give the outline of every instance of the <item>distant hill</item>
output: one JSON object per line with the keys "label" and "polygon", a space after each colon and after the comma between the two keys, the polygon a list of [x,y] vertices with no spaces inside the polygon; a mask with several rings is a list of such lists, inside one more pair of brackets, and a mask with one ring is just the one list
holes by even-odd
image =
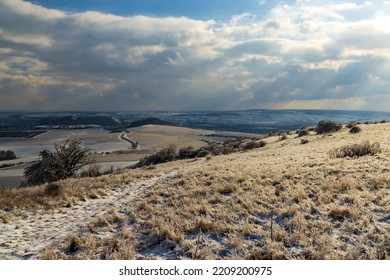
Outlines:
{"label": "distant hill", "polygon": [[55,125],[66,126],[89,125],[97,125],[105,127],[117,126],[122,124],[122,122],[115,118],[108,116],[89,116],[85,117],[73,116],[67,116],[63,117],[49,117],[41,118],[39,121],[40,125]]}
{"label": "distant hill", "polygon": [[46,132],[46,130],[36,130],[32,131],[28,130],[15,131],[4,131],[0,130],[0,138],[5,137],[12,137],[21,138],[19,137],[28,138],[33,138],[33,137],[42,133]]}
{"label": "distant hill", "polygon": [[146,118],[131,122],[124,122],[120,125],[115,126],[107,128],[105,129],[107,129],[113,133],[118,132],[120,132],[125,130],[128,128],[139,127],[145,125],[160,125],[175,126],[175,124],[162,120],[158,118],[152,117],[148,118]]}
{"label": "distant hill", "polygon": [[130,123],[131,124],[127,127],[137,127],[145,125],[151,125],[149,124],[156,125],[167,125],[171,126],[175,125],[171,123],[160,119],[159,118],[149,117],[151,118],[147,118],[135,121]]}

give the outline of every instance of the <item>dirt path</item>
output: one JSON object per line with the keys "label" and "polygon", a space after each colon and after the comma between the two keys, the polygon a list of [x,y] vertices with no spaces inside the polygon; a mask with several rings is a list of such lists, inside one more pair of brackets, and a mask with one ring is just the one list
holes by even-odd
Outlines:
{"label": "dirt path", "polygon": [[54,242],[65,238],[69,233],[74,232],[87,224],[91,219],[111,210],[112,209],[117,209],[119,205],[124,206],[135,201],[145,190],[152,187],[159,181],[173,175],[173,173],[166,173],[150,179],[118,187],[110,191],[107,196],[96,199],[91,199],[69,208],[61,208],[51,211],[26,211],[23,215],[5,223],[0,223],[0,260],[13,259],[11,260],[24,259],[39,259],[42,250]]}

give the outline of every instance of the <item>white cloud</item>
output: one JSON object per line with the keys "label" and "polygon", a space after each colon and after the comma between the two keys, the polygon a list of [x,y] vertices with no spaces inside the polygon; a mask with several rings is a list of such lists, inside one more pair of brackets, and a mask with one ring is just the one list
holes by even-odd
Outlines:
{"label": "white cloud", "polygon": [[63,18],[66,14],[61,11],[50,9],[45,8],[39,5],[30,3],[30,2],[19,0],[1,0],[1,4],[5,6],[9,15],[19,15],[23,16],[39,18],[41,20],[55,20]]}
{"label": "white cloud", "polygon": [[52,45],[53,41],[47,36],[43,34],[22,34],[24,35],[13,34],[5,31],[0,28],[0,37],[2,37],[4,41],[5,40],[18,44],[24,44],[35,45],[44,47],[48,47]]}
{"label": "white cloud", "polygon": [[[139,15],[130,17],[118,16],[96,12],[66,13],[18,0],[0,0],[0,95],[2,99],[0,109],[39,109],[43,106],[48,109],[80,109],[84,108],[102,110],[161,109],[223,109],[263,107],[284,108],[333,108],[343,106],[347,108],[383,108],[377,100],[367,98],[368,94],[384,96],[390,86],[389,68],[390,56],[390,17],[375,12],[389,7],[385,0],[382,4],[370,1],[351,2],[327,1],[298,1],[294,4],[276,4],[266,16],[259,18],[250,12],[234,16],[228,22],[204,21],[181,17],[158,18]],[[259,1],[259,4],[269,5],[269,1]],[[19,98],[27,102],[18,103]]]}
{"label": "white cloud", "polygon": [[364,3],[360,5],[354,2],[350,2],[338,4],[332,5],[330,7],[331,10],[339,11],[350,10],[366,8],[367,7],[373,5],[373,2],[371,1],[364,1]]}

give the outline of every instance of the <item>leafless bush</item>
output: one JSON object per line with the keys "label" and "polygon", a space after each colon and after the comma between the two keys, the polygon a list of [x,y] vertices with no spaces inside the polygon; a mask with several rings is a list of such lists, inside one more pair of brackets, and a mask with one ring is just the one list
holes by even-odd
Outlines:
{"label": "leafless bush", "polygon": [[169,162],[174,160],[177,159],[176,149],[176,145],[171,145],[165,148],[164,148],[155,154],[152,155],[140,160],[138,164],[135,166],[138,167],[147,166],[157,164]]}
{"label": "leafless bush", "polygon": [[241,150],[241,146],[243,145],[244,139],[240,138],[235,138],[237,139],[229,139],[222,143],[222,149],[221,147],[222,154],[228,154],[236,152],[240,150]]}
{"label": "leafless bush", "polygon": [[88,169],[82,172],[81,171],[80,177],[97,177],[103,174],[102,169],[100,165],[95,163],[93,163],[88,166]]}
{"label": "leafless bush", "polygon": [[203,149],[199,150],[196,156],[196,157],[201,158],[210,156],[210,152],[206,150],[201,150]]}
{"label": "leafless bush", "polygon": [[172,145],[162,150],[157,153],[142,159],[133,167],[141,167],[178,160],[194,158],[202,158],[210,156],[223,155],[229,154],[237,152],[261,147],[264,147],[267,143],[262,140],[252,140],[247,142],[242,138],[236,138],[227,140],[220,144],[216,143],[211,144],[200,148],[195,150],[192,146],[185,147],[179,150],[178,154],[176,154],[176,147]]}
{"label": "leafless bush", "polygon": [[197,154],[197,151],[193,149],[195,148],[191,146],[187,146],[189,147],[182,148],[180,149],[178,154],[178,158],[181,159],[195,158]]}
{"label": "leafless bush", "polygon": [[0,160],[11,160],[16,158],[15,153],[12,151],[8,150],[6,151],[0,150]]}
{"label": "leafless bush", "polygon": [[374,155],[380,152],[381,151],[380,144],[377,142],[371,144],[368,140],[358,144],[352,144],[344,146],[334,149],[330,151],[330,157],[333,158],[342,158],[347,157],[354,158],[363,156],[368,155]]}
{"label": "leafless bush", "polygon": [[335,132],[341,129],[342,127],[342,125],[341,124],[334,121],[328,120],[321,120],[318,124],[316,128],[317,135],[318,134],[323,134]]}
{"label": "leafless bush", "polygon": [[349,132],[352,133],[357,133],[361,132],[362,129],[358,126],[354,126],[350,128]]}
{"label": "leafless bush", "polygon": [[258,141],[256,140],[252,140],[248,142],[243,146],[243,150],[250,150],[252,149],[264,147],[266,144],[266,142],[262,140]]}
{"label": "leafless bush", "polygon": [[351,121],[347,123],[346,127],[351,129],[351,128],[356,126],[359,124],[355,121]]}
{"label": "leafless bush", "polygon": [[299,129],[298,136],[299,137],[305,136],[309,134],[309,131],[306,129],[301,129],[300,131]]}
{"label": "leafless bush", "polygon": [[77,170],[84,166],[93,162],[93,159],[89,157],[89,148],[81,146],[81,140],[73,137],[67,139],[63,145],[57,144],[54,145],[54,152],[52,152],[47,149],[42,150],[39,154],[41,158],[40,160],[24,170],[24,174],[28,185],[34,185],[52,182],[73,176]]}

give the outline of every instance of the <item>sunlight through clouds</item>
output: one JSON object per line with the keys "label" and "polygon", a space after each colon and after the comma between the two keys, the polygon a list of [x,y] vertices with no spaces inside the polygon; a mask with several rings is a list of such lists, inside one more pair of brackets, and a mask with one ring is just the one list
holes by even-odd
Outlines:
{"label": "sunlight through clouds", "polygon": [[[260,108],[330,108],[378,110],[390,103],[390,89],[389,62],[390,58],[389,1],[357,1],[353,2],[327,1],[257,1],[256,6],[244,13],[233,14],[225,20],[209,18],[205,20],[183,16],[172,16],[162,17],[147,15],[124,16],[94,11],[71,12],[42,6],[21,0],[0,0],[0,95],[2,100],[0,109],[35,110],[46,108],[53,110],[74,110],[87,108],[91,110],[151,110],[155,108],[173,110],[241,109]],[[32,102],[17,102],[22,98]],[[382,102],[372,97],[381,96]]]}

